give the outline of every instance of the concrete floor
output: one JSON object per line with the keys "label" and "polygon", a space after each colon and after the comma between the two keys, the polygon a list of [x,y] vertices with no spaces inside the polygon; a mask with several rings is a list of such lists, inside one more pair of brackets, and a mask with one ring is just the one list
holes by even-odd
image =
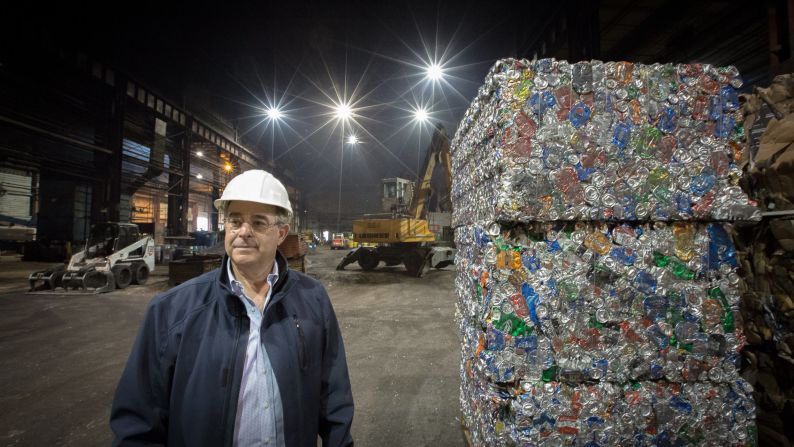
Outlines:
{"label": "concrete floor", "polygon": [[[454,319],[453,269],[427,271],[422,279],[408,277],[401,266],[364,273],[353,264],[340,273],[333,269],[344,253],[321,247],[307,258],[309,272],[325,284],[337,313],[345,342],[356,408],[353,435],[356,444],[363,446],[458,446],[464,444],[458,420],[459,351]],[[147,303],[156,292],[167,289],[165,268],[158,267],[149,284],[101,295],[26,295],[26,278],[30,265],[5,261],[0,264],[0,380],[3,386],[0,396],[0,446],[105,446],[112,439],[107,422],[113,393]]]}

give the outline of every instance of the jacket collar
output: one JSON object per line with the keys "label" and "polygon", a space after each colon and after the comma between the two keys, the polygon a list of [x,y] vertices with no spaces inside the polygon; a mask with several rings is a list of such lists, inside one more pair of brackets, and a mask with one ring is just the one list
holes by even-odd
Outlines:
{"label": "jacket collar", "polygon": [[[230,261],[228,254],[223,256],[221,265],[217,272],[214,284],[218,297],[223,297],[227,308],[231,314],[237,317],[242,315],[246,312],[242,304],[239,299],[232,291],[229,286],[228,265]],[[286,292],[291,284],[291,276],[286,259],[280,251],[276,251],[275,261],[278,265],[279,276],[277,281],[273,286],[273,290],[267,307],[270,307],[282,299],[285,294],[280,292]]]}

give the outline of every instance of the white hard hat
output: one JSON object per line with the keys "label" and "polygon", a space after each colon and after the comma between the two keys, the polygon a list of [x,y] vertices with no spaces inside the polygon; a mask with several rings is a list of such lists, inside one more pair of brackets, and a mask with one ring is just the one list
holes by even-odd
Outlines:
{"label": "white hard hat", "polygon": [[224,208],[232,201],[246,201],[260,203],[275,206],[284,209],[292,216],[292,210],[287,191],[283,184],[271,174],[263,170],[248,170],[233,178],[226,186],[220,199],[214,200],[214,206],[218,209]]}

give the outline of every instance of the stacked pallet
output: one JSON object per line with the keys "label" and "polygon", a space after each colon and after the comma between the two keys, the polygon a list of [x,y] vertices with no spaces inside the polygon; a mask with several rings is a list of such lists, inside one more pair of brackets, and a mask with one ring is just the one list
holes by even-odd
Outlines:
{"label": "stacked pallet", "polygon": [[222,255],[214,254],[202,254],[184,257],[177,260],[173,260],[168,263],[168,268],[169,286],[175,286],[219,267],[222,259]]}
{"label": "stacked pallet", "polygon": [[284,255],[287,260],[289,268],[305,273],[305,256],[308,250],[308,247],[299,234],[288,234],[284,241],[279,245],[278,250]]}

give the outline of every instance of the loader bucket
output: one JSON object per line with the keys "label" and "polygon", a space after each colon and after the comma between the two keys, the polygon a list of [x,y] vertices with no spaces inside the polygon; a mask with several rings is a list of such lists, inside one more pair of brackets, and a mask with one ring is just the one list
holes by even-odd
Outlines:
{"label": "loader bucket", "polygon": [[112,273],[110,272],[91,271],[84,276],[84,288],[88,291],[92,291],[95,293],[102,293],[111,291],[115,289],[115,279]]}
{"label": "loader bucket", "polygon": [[62,278],[64,274],[64,266],[60,265],[52,269],[34,272],[29,277],[30,291],[53,290],[62,285]]}
{"label": "loader bucket", "polygon": [[343,258],[337,266],[335,270],[344,270],[344,267],[359,260],[359,249],[353,249]]}
{"label": "loader bucket", "polygon": [[106,272],[89,269],[91,270],[76,272],[69,272],[63,276],[63,287],[68,290],[71,289],[77,289],[91,293],[102,293],[111,291],[115,289],[115,280],[111,272]]}

